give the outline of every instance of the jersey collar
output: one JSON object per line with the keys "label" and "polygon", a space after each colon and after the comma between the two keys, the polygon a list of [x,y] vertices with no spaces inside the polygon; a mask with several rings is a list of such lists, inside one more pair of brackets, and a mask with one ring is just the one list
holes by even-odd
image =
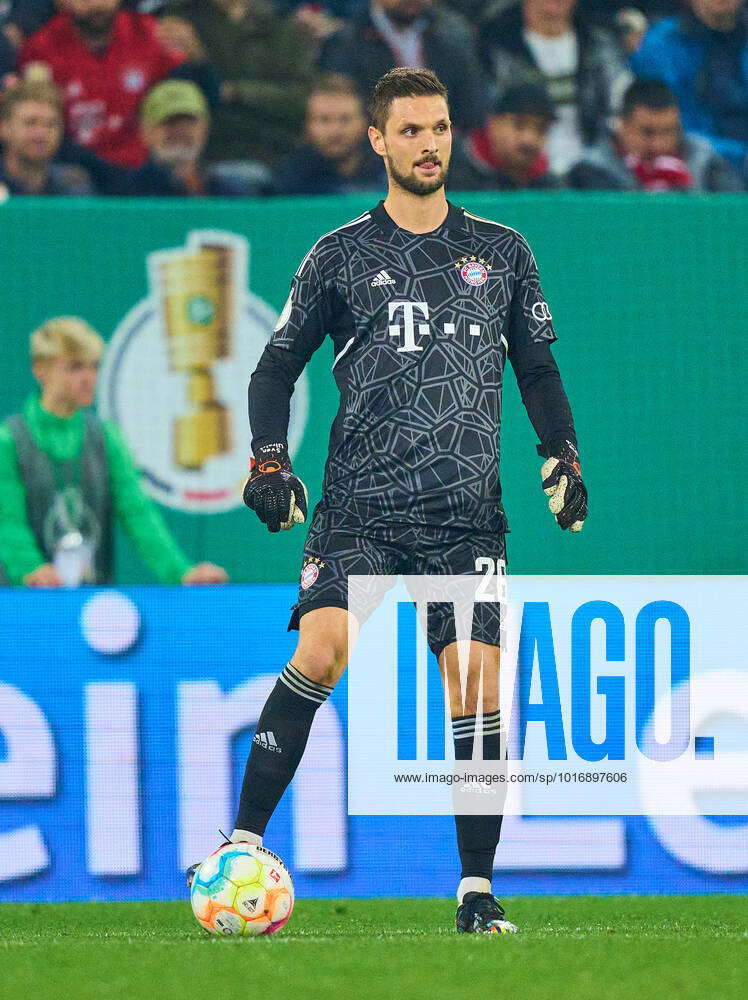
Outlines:
{"label": "jersey collar", "polygon": [[[465,230],[464,210],[448,201],[448,213],[444,222],[434,232],[439,232],[443,229],[454,231],[461,231]],[[391,234],[400,229],[389,215],[384,207],[383,199],[370,213],[372,219],[385,234]],[[429,237],[432,233],[417,234]]]}

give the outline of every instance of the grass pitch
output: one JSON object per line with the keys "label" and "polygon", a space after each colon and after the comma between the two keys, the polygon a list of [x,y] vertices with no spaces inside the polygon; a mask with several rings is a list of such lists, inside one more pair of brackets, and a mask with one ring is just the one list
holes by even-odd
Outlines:
{"label": "grass pitch", "polygon": [[729,1000],[745,996],[748,979],[748,898],[736,896],[685,897],[523,897],[505,900],[508,916],[522,928],[518,936],[467,936],[453,932],[454,903],[444,899],[299,900],[288,926],[273,937],[247,940],[208,937],[194,922],[188,903],[116,903],[37,905],[0,904],[0,997],[44,996],[66,999],[146,1000],[255,1000],[409,1000],[512,997],[520,1000],[603,1000],[622,997],[657,1000],[667,997]]}

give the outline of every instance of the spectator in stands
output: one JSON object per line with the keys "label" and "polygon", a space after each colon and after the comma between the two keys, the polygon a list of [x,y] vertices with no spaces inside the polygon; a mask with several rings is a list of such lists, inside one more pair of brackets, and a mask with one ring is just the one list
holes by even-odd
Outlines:
{"label": "spectator in stands", "polygon": [[20,51],[19,66],[22,71],[37,63],[46,66],[51,77],[64,93],[67,131],[73,140],[106,160],[127,167],[141,166],[147,153],[139,134],[138,111],[141,100],[151,86],[175,72],[192,73],[192,67],[184,67],[185,55],[169,51],[159,39],[154,19],[134,12],[119,10],[120,0],[58,0],[61,12],[25,42]]}
{"label": "spectator in stands", "polygon": [[368,94],[379,77],[395,66],[428,67],[437,74],[449,91],[452,118],[457,127],[466,130],[477,128],[483,124],[489,104],[489,88],[477,60],[471,35],[464,21],[432,0],[372,0],[369,9],[322,44],[319,63],[326,70],[347,75],[355,80],[362,94]]}
{"label": "spectator in stands", "polygon": [[63,140],[59,158],[82,167],[90,178],[98,194],[109,196],[205,196],[238,197],[268,195],[274,193],[275,185],[272,173],[265,165],[251,161],[242,161],[208,164],[204,161],[203,154],[210,128],[210,111],[204,93],[192,81],[171,79],[158,84],[148,94],[141,105],[140,118],[141,134],[149,157],[141,167],[134,169],[124,168],[103,160],[94,153],[67,139]]}
{"label": "spectator in stands", "polygon": [[333,194],[360,191],[382,190],[386,183],[383,159],[374,152],[367,138],[367,123],[361,98],[353,81],[338,74],[326,74],[317,81],[308,97],[304,142],[288,156],[279,172],[278,189],[281,194]]}
{"label": "spectator in stands", "polygon": [[626,73],[623,55],[612,35],[600,28],[591,28],[575,10],[577,0],[520,0],[497,15],[489,14],[480,29],[481,54],[497,86],[499,94],[518,82],[533,82],[545,85],[556,107],[558,117],[549,134],[547,148],[552,169],[560,174],[577,160],[585,144],[593,142],[604,132],[607,121],[614,109],[616,89]]}
{"label": "spectator in stands", "polygon": [[677,101],[668,87],[660,82],[636,80],[626,91],[619,124],[616,131],[586,152],[580,162],[571,169],[568,178],[569,186],[579,189],[600,189],[666,191],[743,191],[743,184],[726,160],[717,154],[707,140],[700,136],[683,132]]}
{"label": "spectator in stands", "polygon": [[508,90],[498,99],[483,128],[473,132],[454,146],[449,173],[450,187],[456,190],[494,190],[551,189],[560,187],[560,179],[549,171],[549,162],[543,148],[556,115],[554,105],[544,88],[534,84],[522,84]]}
{"label": "spectator in stands", "polygon": [[638,77],[660,80],[668,85],[676,95],[685,128],[708,138],[720,154],[729,160],[748,178],[748,13],[743,0],[687,0],[687,8],[678,16],[660,21],[651,27],[640,49],[631,59],[631,67]]}
{"label": "spectator in stands", "polygon": [[208,159],[221,161],[255,159],[272,166],[292,147],[303,127],[305,97],[312,73],[312,55],[306,34],[293,18],[281,17],[266,0],[171,0],[161,21],[162,37],[173,37],[189,56],[205,54],[221,73],[225,81],[220,105],[216,112],[208,148]]}
{"label": "spectator in stands", "polygon": [[117,426],[100,420],[87,408],[93,402],[103,341],[87,324],[78,318],[64,317],[49,320],[31,335],[32,370],[42,390],[28,399],[22,412],[9,418],[0,428],[0,567],[4,567],[5,582],[37,587],[55,587],[74,582],[112,583],[114,555],[113,529],[115,517],[120,521],[146,564],[161,583],[222,583],[228,578],[222,569],[207,562],[192,566],[168,531],[154,504],[144,494],[131,456]]}
{"label": "spectator in stands", "polygon": [[204,95],[194,83],[184,80],[167,80],[154,87],[144,99],[141,109],[141,133],[150,157],[144,166],[124,177],[124,190],[120,193],[150,196],[213,196],[230,197],[255,196],[272,193],[273,175],[266,166],[249,161],[207,165],[202,160],[210,129],[210,112]]}
{"label": "spectator in stands", "polygon": [[57,88],[50,84],[21,82],[4,93],[0,102],[0,190],[13,195],[84,195],[93,193],[91,179],[82,167],[68,163],[54,162],[63,137],[63,106],[62,97]]}

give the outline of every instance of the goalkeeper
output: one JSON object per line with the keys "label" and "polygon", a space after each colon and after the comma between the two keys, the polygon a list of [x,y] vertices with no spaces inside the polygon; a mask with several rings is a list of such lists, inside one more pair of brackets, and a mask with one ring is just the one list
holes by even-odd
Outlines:
{"label": "goalkeeper", "polygon": [[[326,701],[347,664],[347,576],[473,574],[490,559],[493,566],[503,565],[507,524],[501,502],[499,449],[503,371],[507,359],[512,363],[527,411],[540,440],[542,486],[560,528],[579,531],[588,511],[572,416],[550,346],[556,337],[531,250],[517,231],[473,215],[447,201],[444,190],[452,139],[446,92],[437,78],[427,70],[395,69],[379,80],[371,97],[369,139],[383,160],[388,174],[388,198],[353,221],[322,237],[302,261],[275,331],[250,381],[249,405],[255,460],[244,499],[273,533],[306,519],[307,491],[291,469],[286,443],[290,395],[303,367],[328,335],[334,343],[333,373],[342,397],[332,429],[322,497],[314,512],[303,555],[299,593],[289,627],[300,629],[297,649],[279,677],[258,722],[257,734],[273,733],[273,742],[256,738],[245,773],[233,842],[261,843],[266,825],[301,760],[316,710]],[[495,603],[475,603],[465,698],[449,683],[456,760],[471,759],[477,737],[484,761],[500,758],[500,723],[498,707],[499,613]],[[502,816],[457,815],[456,820],[460,870],[456,929],[468,933],[509,933],[514,931],[492,889],[492,873]],[[428,641],[448,682],[458,669],[454,615],[447,603],[428,608]],[[488,677],[479,706],[475,676]]]}

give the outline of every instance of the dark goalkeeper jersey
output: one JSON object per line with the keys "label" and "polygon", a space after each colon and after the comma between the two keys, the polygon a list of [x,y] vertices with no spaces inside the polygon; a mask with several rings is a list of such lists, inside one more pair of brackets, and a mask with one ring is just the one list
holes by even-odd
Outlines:
{"label": "dark goalkeeper jersey", "polygon": [[523,237],[511,228],[476,217],[450,203],[446,221],[432,233],[415,235],[396,226],[380,203],[378,207],[319,239],[298,267],[287,303],[250,383],[249,407],[254,447],[286,440],[290,398],[295,380],[327,335],[334,344],[333,374],[340,392],[340,408],[332,426],[321,506],[357,516],[367,523],[412,523],[491,531],[505,530],[499,471],[502,380],[507,356],[513,365],[525,405],[544,449],[550,454],[565,441],[576,443],[571,413],[549,346],[556,338],[532,253]]}

